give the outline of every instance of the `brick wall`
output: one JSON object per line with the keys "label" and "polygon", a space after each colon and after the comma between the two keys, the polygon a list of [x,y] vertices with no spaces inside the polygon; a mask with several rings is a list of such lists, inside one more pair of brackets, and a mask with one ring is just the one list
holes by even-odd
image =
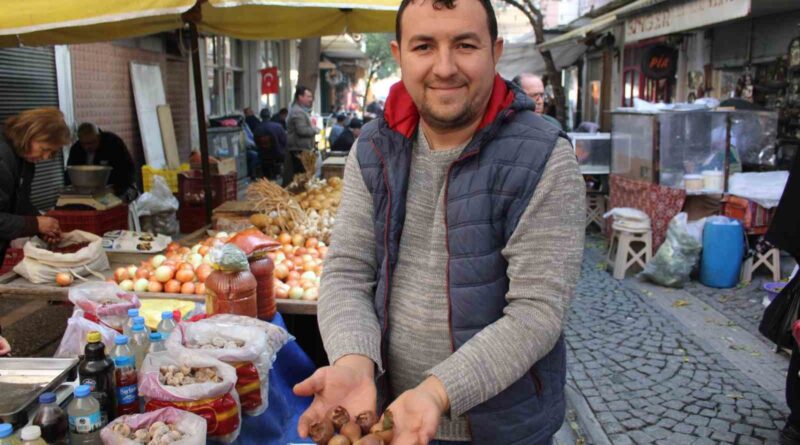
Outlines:
{"label": "brick wall", "polygon": [[164,81],[167,100],[172,109],[176,136],[182,160],[188,159],[190,146],[188,62],[162,53],[121,46],[107,43],[71,45],[75,104],[75,117],[77,122],[94,122],[101,128],[119,135],[127,145],[138,165],[144,164],[143,153],[130,76],[130,61],[160,64]]}

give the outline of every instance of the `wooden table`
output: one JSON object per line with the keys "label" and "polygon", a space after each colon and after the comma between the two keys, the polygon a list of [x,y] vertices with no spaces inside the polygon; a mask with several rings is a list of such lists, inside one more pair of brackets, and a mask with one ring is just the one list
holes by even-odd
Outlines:
{"label": "wooden table", "polygon": [[[43,299],[49,301],[68,301],[68,295],[70,287],[61,287],[49,284],[34,284],[12,271],[0,276],[0,298],[20,298]],[[317,309],[317,301],[310,301],[283,299],[277,299],[277,310],[283,314],[308,315],[316,315]],[[152,254],[124,253],[109,253],[110,270],[102,272],[106,278],[110,278],[117,267],[123,267],[131,264],[137,265],[151,257]],[[140,299],[174,299],[205,303],[205,296],[180,294],[136,292]],[[191,246],[206,237],[206,227],[184,237],[178,241],[183,245]],[[86,280],[93,281],[100,281],[99,278],[90,276]],[[81,280],[76,280],[75,285],[80,284]]]}

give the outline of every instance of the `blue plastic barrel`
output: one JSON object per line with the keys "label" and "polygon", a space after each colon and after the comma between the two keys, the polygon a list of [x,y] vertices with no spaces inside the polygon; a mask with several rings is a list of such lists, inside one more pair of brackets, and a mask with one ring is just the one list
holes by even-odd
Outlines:
{"label": "blue plastic barrel", "polygon": [[739,283],[740,271],[745,249],[743,227],[738,221],[726,218],[709,218],[705,225],[703,235],[703,249],[701,265],[700,281],[707,286],[717,288],[733,288]]}

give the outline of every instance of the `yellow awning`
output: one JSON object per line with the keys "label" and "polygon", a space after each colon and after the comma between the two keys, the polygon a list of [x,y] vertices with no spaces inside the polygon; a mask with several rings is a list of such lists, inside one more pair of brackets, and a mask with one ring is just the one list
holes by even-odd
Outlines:
{"label": "yellow awning", "polygon": [[35,46],[103,41],[146,35],[176,29],[182,26],[181,15],[195,4],[196,0],[2,0],[0,4],[0,46]]}
{"label": "yellow awning", "polygon": [[291,1],[257,0],[209,0],[202,8],[202,18],[198,26],[201,31],[244,39],[256,40],[287,39],[340,34],[344,32],[357,33],[380,32],[394,32],[396,12],[401,0],[295,0]]}

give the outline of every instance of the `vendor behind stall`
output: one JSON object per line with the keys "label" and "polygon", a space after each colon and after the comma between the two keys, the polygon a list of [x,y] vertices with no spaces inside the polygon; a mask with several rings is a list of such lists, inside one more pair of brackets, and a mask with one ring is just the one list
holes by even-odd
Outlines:
{"label": "vendor behind stall", "polygon": [[[113,133],[101,130],[94,123],[82,123],[78,129],[78,141],[71,147],[67,165],[99,165],[112,167],[112,171],[109,177],[108,183],[113,186],[114,194],[126,202],[132,201],[138,194],[136,183],[136,169],[131,156],[125,144],[120,137]],[[70,183],[69,176],[65,175],[66,184]]]}
{"label": "vendor behind stall", "polygon": [[48,242],[60,241],[61,233],[58,220],[51,217],[41,216],[30,200],[31,186],[35,171],[35,163],[49,159],[70,140],[70,133],[62,114],[57,108],[50,107],[28,110],[6,119],[0,140],[0,262],[4,258],[6,250],[12,239],[40,234]]}

